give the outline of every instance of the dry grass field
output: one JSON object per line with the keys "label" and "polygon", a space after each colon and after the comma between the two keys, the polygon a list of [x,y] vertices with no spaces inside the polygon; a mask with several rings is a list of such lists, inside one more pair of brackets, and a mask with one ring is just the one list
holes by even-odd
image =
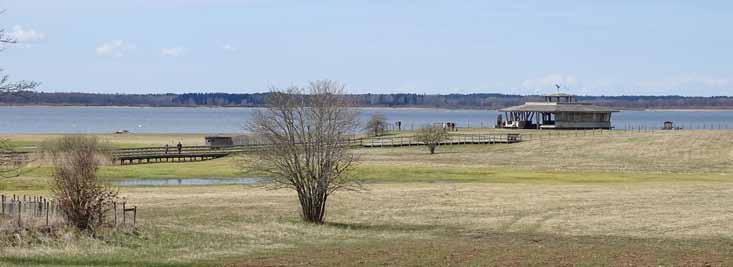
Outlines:
{"label": "dry grass field", "polygon": [[369,164],[393,165],[397,163],[407,165],[424,164],[428,163],[433,166],[480,167],[490,167],[540,171],[573,171],[582,170],[589,171],[681,173],[707,173],[711,172],[728,173],[733,169],[733,131],[682,131],[630,132],[617,131],[574,136],[580,132],[554,132],[555,136],[549,136],[550,131],[531,133],[533,138],[528,141],[510,145],[480,145],[442,146],[436,155],[428,155],[423,147],[399,148],[363,149],[361,160]]}
{"label": "dry grass field", "polygon": [[733,183],[667,183],[563,185],[467,183],[403,183],[399,184],[371,184],[366,192],[338,193],[331,202],[327,225],[309,225],[298,221],[296,200],[293,192],[282,190],[273,191],[255,187],[237,186],[159,188],[133,188],[122,191],[133,202],[141,207],[141,234],[111,236],[104,240],[85,240],[40,244],[34,247],[4,249],[0,261],[9,264],[128,265],[171,266],[231,264],[249,266],[278,265],[413,265],[516,265],[561,263],[586,265],[635,263],[639,265],[733,265],[733,214]]}
{"label": "dry grass field", "polygon": [[[133,266],[335,266],[427,266],[431,265],[488,266],[548,266],[724,266],[733,265],[733,182],[731,174],[733,159],[733,131],[618,132],[613,133],[560,136],[572,132],[559,132],[513,145],[465,145],[440,147],[437,155],[429,155],[424,147],[358,149],[359,163],[354,175],[368,181],[365,192],[338,192],[330,201],[326,225],[311,225],[300,222],[295,192],[248,186],[159,187],[122,188],[121,192],[132,204],[140,207],[140,230],[135,234],[111,233],[100,240],[66,239],[39,242],[35,246],[0,248],[0,265]],[[185,177],[232,177],[241,176],[234,158],[225,158],[198,163],[107,166],[100,172],[107,179],[138,177],[155,178],[174,176]],[[48,172],[41,170],[4,182],[6,192],[46,194],[42,182]]]}
{"label": "dry grass field", "polygon": [[[160,147],[166,144],[174,145],[180,142],[187,146],[205,145],[203,134],[131,134],[94,134],[101,140],[119,148],[156,146]],[[10,140],[14,143],[20,146],[34,146],[46,140],[63,136],[60,134],[6,134],[0,136],[0,138],[6,138]]]}

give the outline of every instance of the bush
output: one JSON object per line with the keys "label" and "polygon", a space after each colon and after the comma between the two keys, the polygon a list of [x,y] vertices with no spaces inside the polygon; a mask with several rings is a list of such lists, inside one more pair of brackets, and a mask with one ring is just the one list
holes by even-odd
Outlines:
{"label": "bush", "polygon": [[378,136],[382,135],[385,131],[387,126],[387,121],[385,116],[381,114],[373,114],[367,122],[365,128],[366,133],[369,135]]}
{"label": "bush", "polygon": [[83,136],[66,136],[44,144],[44,150],[49,157],[53,165],[53,178],[51,184],[51,192],[57,204],[65,216],[68,223],[82,231],[90,231],[93,235],[97,228],[104,224],[106,213],[112,209],[112,203],[117,199],[117,191],[97,179],[97,171],[106,155],[106,150],[95,137]]}
{"label": "bush", "polygon": [[448,139],[448,134],[446,130],[441,127],[437,127],[429,125],[426,125],[417,130],[416,134],[416,138],[418,142],[422,142],[428,147],[430,154],[434,154],[436,149],[440,144],[442,142]]}

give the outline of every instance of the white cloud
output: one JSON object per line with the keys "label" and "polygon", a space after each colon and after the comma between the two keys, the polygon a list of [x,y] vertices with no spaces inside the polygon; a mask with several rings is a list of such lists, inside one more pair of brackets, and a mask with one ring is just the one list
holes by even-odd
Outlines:
{"label": "white cloud", "polygon": [[135,45],[121,40],[117,40],[113,41],[107,42],[100,45],[96,48],[96,52],[98,56],[120,57],[124,56],[128,52],[135,49]]}
{"label": "white cloud", "polygon": [[29,28],[26,29],[19,25],[15,25],[12,30],[8,35],[15,40],[20,43],[32,43],[44,41],[46,38],[46,34]]}
{"label": "white cloud", "polygon": [[559,85],[564,88],[570,87],[574,87],[579,85],[578,79],[574,75],[554,74],[550,74],[543,77],[535,79],[529,79],[522,82],[522,87],[529,89],[542,90],[555,90],[555,84]]}
{"label": "white cloud", "polygon": [[46,34],[30,28],[25,28],[19,25],[15,25],[12,30],[6,33],[6,37],[7,37],[15,41],[17,43],[11,45],[22,47],[30,47],[32,44],[42,42],[46,40]]}
{"label": "white cloud", "polygon": [[161,53],[164,57],[165,56],[177,57],[182,55],[185,54],[186,50],[185,48],[181,47],[174,47],[170,48],[165,48],[161,49]]}
{"label": "white cloud", "polygon": [[225,44],[221,46],[222,49],[229,52],[234,52],[238,51],[238,48],[230,44]]}

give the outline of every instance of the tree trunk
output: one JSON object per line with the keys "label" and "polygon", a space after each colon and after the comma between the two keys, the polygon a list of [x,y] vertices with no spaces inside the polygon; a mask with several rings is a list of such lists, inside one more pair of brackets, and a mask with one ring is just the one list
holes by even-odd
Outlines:
{"label": "tree trunk", "polygon": [[326,207],[327,195],[315,195],[301,194],[299,193],[302,215],[303,220],[307,222],[312,223],[320,224],[324,223]]}
{"label": "tree trunk", "polygon": [[429,148],[430,154],[435,154],[435,152],[436,146],[434,144],[430,144],[432,145],[429,145]]}

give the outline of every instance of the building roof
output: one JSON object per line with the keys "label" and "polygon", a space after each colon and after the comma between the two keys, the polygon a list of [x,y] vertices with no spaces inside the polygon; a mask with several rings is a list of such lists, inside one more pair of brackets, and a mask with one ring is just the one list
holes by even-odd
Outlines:
{"label": "building roof", "polygon": [[549,94],[545,94],[544,96],[560,97],[564,97],[575,96],[575,95],[564,93],[553,93]]}
{"label": "building roof", "polygon": [[594,113],[615,112],[619,112],[619,110],[611,109],[611,108],[592,105],[588,103],[565,103],[543,102],[527,102],[526,104],[501,109],[498,111],[505,112],[585,112]]}

